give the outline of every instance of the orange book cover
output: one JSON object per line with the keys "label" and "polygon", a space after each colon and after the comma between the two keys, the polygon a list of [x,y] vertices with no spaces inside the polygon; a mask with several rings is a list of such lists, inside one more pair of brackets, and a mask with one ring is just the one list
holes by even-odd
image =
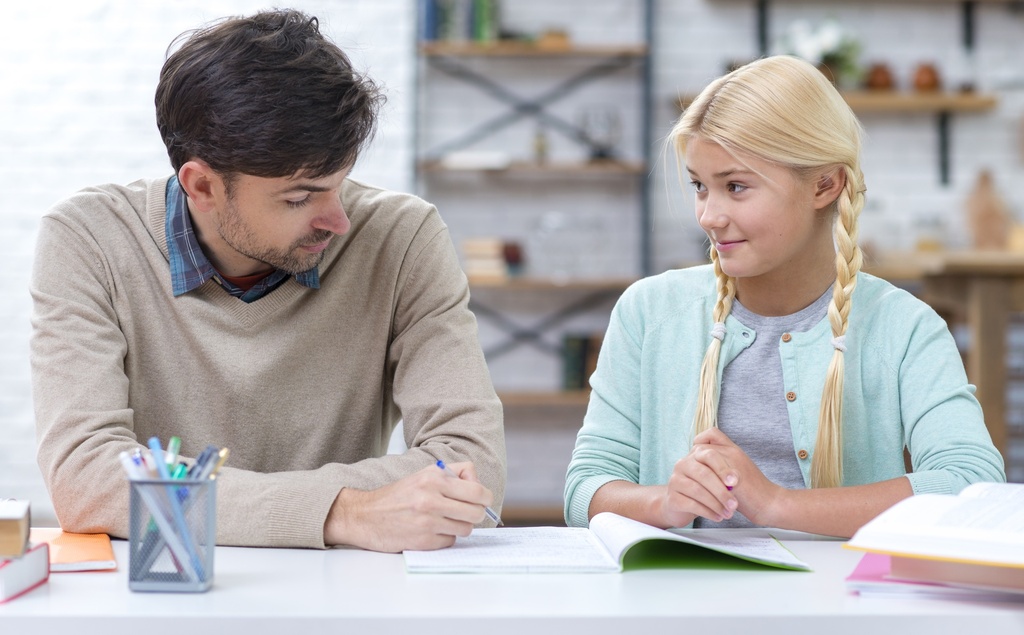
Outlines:
{"label": "orange book cover", "polygon": [[34,542],[47,542],[50,546],[50,572],[94,571],[114,570],[117,566],[110,539],[107,534],[84,534],[64,532],[59,528],[32,528],[30,540]]}

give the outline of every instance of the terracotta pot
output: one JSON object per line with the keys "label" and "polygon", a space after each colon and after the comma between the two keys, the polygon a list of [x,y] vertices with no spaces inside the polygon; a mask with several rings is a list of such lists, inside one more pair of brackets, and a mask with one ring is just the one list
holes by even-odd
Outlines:
{"label": "terracotta pot", "polygon": [[917,68],[914,74],[913,83],[915,90],[925,92],[941,90],[941,80],[938,70],[935,65],[928,63],[921,63]]}
{"label": "terracotta pot", "polygon": [[870,90],[891,90],[895,88],[895,81],[892,73],[889,67],[883,63],[875,63],[868,68],[865,79],[865,87]]}

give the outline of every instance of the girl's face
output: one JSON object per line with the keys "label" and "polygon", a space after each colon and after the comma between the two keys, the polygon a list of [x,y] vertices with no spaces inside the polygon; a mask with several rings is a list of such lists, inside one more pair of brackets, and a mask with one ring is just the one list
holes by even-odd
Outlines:
{"label": "girl's face", "polygon": [[834,276],[834,252],[831,233],[832,213],[827,209],[841,191],[830,177],[815,181],[800,178],[790,169],[744,154],[733,156],[717,143],[694,137],[686,145],[686,164],[695,189],[696,218],[717,251],[723,271],[743,284],[760,280],[793,285],[805,280],[820,281],[823,273]]}

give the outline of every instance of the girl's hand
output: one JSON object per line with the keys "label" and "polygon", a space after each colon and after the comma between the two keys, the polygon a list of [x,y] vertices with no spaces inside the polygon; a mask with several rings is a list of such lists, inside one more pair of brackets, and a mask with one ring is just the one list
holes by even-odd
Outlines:
{"label": "girl's hand", "polygon": [[677,462],[660,503],[660,515],[667,526],[684,526],[698,516],[717,522],[729,519],[737,509],[755,524],[763,524],[772,500],[779,495],[781,488],[770,482],[744,452],[716,427],[697,435],[689,454]]}
{"label": "girl's hand", "polygon": [[[717,473],[722,484],[733,487],[726,492],[738,503],[726,518],[731,517],[731,512],[737,510],[752,522],[759,525],[774,525],[770,513],[777,508],[776,502],[785,494],[786,490],[772,482],[766,477],[743,450],[733,443],[729,437],[715,427],[694,437],[694,446],[701,455],[714,456],[715,465],[726,466]],[[707,487],[716,487],[713,479]],[[731,477],[735,478],[735,482],[724,482]]]}
{"label": "girl's hand", "polygon": [[742,453],[721,430],[713,429],[697,436],[689,453],[676,463],[660,503],[660,515],[664,524],[668,526],[685,526],[698,516],[717,522],[730,518],[740,503],[730,490],[740,483],[740,471],[733,466],[729,450],[733,448]]}

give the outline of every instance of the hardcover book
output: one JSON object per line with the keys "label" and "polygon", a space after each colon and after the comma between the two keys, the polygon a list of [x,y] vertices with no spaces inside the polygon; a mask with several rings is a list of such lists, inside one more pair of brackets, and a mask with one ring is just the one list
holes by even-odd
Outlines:
{"label": "hardcover book", "polygon": [[24,554],[17,558],[7,559],[0,559],[0,604],[4,603],[20,596],[45,583],[49,577],[49,546],[45,543],[39,543],[31,546]]}
{"label": "hardcover book", "polygon": [[30,523],[30,505],[27,500],[7,499],[0,499],[0,559],[17,557],[24,553],[28,545]]}

